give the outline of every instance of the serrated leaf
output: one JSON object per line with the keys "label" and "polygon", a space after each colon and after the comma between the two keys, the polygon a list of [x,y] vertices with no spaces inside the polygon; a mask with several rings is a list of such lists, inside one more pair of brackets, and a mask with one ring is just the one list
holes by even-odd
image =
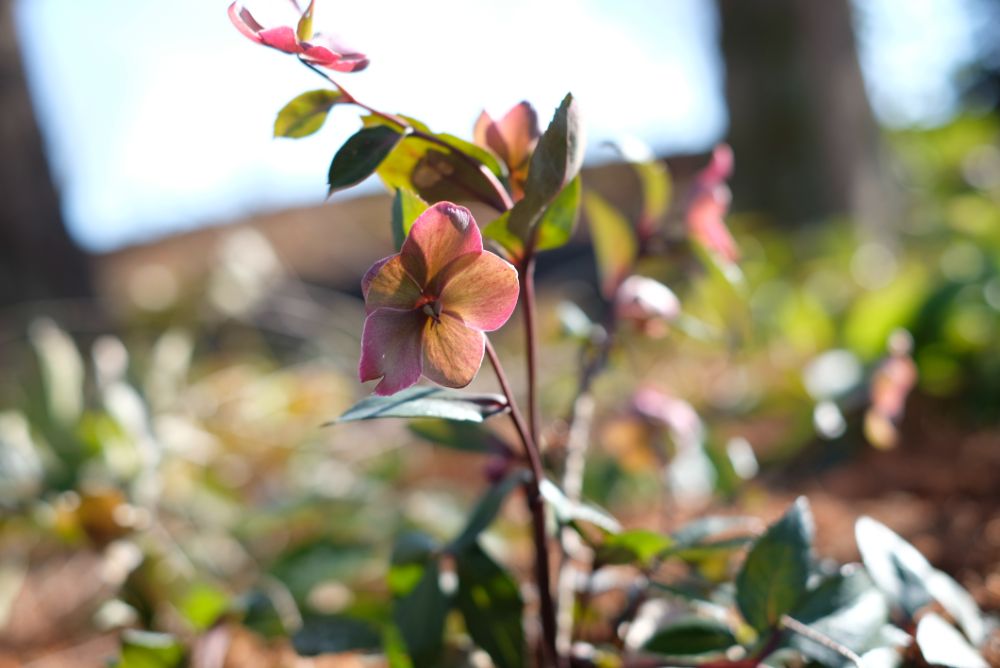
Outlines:
{"label": "serrated leaf", "polygon": [[560,488],[549,480],[541,480],[539,487],[542,498],[552,507],[558,520],[563,523],[571,523],[582,521],[596,526],[609,533],[616,533],[621,531],[621,524],[607,512],[595,506],[583,502],[570,500]]}
{"label": "serrated leaf", "polygon": [[669,656],[686,656],[722,652],[738,643],[731,629],[723,622],[702,618],[693,617],[679,621],[657,631],[642,647],[643,651]]}
{"label": "serrated leaf", "polygon": [[488,430],[477,423],[467,422],[459,422],[443,419],[422,419],[410,423],[408,427],[411,432],[432,443],[465,452],[486,453],[492,450],[496,439]]}
{"label": "serrated leaf", "polygon": [[737,589],[736,596],[738,606],[745,620],[760,633],[775,627],[779,623],[781,616],[793,610],[802,600],[809,574],[814,528],[813,520],[807,500],[800,496],[792,505],[783,517],[769,527],[765,534],[757,540],[747,556],[736,582]]}
{"label": "serrated leaf", "polygon": [[409,654],[415,666],[428,666],[437,665],[443,646],[444,626],[449,607],[449,601],[439,587],[440,570],[436,560],[431,560],[424,565],[419,579],[416,584],[406,595],[395,598],[393,604],[393,620],[402,635]]}
{"label": "serrated leaf", "polygon": [[513,489],[527,480],[528,474],[524,469],[511,472],[506,478],[495,484],[483,495],[470,515],[466,525],[462,531],[452,542],[450,546],[450,551],[457,552],[464,550],[476,541],[478,537],[493,521],[501,508],[503,502]]}
{"label": "serrated leaf", "polygon": [[433,387],[422,386],[409,388],[390,396],[382,396],[372,395],[363,399],[335,420],[335,423],[385,418],[418,418],[427,417],[469,422],[479,422],[508,408],[505,399],[502,395],[465,393]]}
{"label": "serrated leaf", "polygon": [[522,619],[523,603],[516,581],[498,564],[491,559],[477,544],[473,543],[456,556],[458,578],[459,582],[456,597],[456,604],[464,618],[466,627],[473,641],[488,654],[497,668],[522,668],[527,665]]}
{"label": "serrated leaf", "polygon": [[988,664],[979,652],[971,646],[962,634],[936,613],[929,613],[921,617],[916,630],[916,642],[924,659],[928,664],[953,668],[988,668]]}
{"label": "serrated leaf", "polygon": [[428,208],[428,204],[416,194],[405,188],[396,188],[392,210],[392,228],[394,243],[397,251],[401,249],[404,241],[417,217]]}
{"label": "serrated leaf", "polygon": [[349,138],[337,152],[332,160],[328,176],[329,193],[355,185],[374,173],[400,142],[404,135],[398,130],[388,126],[364,127]]}
{"label": "serrated leaf", "polygon": [[606,298],[611,299],[618,286],[631,271],[637,257],[638,247],[634,231],[626,218],[609,203],[593,191],[587,191],[583,197],[583,205],[590,227],[592,240],[602,291]]}
{"label": "serrated leaf", "polygon": [[301,138],[313,134],[321,128],[333,106],[339,102],[343,97],[339,91],[324,89],[318,89],[304,93],[294,98],[279,111],[274,124],[274,137]]}
{"label": "serrated leaf", "polygon": [[177,668],[183,664],[184,656],[184,649],[180,642],[170,635],[166,634],[128,629],[122,632],[121,657],[117,664],[117,668]]}
{"label": "serrated leaf", "polygon": [[[794,619],[809,627],[821,635],[831,639],[856,653],[860,653],[871,647],[871,641],[877,637],[889,618],[889,609],[885,598],[874,585],[868,575],[860,567],[846,570],[831,577],[805,595],[802,601],[791,614]],[[830,666],[838,666],[845,663],[843,655],[807,636],[795,634],[788,637],[788,643],[807,657]]]}
{"label": "serrated leaf", "polygon": [[648,565],[650,561],[670,548],[675,543],[670,537],[656,532],[642,529],[635,529],[607,536],[597,550],[596,562],[603,564],[629,564]]}

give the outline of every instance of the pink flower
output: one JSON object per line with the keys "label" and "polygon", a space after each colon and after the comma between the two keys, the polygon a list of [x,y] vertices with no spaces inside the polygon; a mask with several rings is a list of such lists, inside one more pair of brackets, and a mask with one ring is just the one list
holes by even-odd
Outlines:
{"label": "pink flower", "polygon": [[645,333],[652,336],[663,336],[666,332],[665,325],[677,319],[681,310],[680,302],[675,293],[667,286],[653,279],[633,274],[623,281],[615,295],[615,313],[618,318],[633,322]]}
{"label": "pink flower", "polygon": [[472,381],[481,366],[485,344],[485,332],[496,330],[508,320],[516,304],[519,292],[517,272],[513,266],[493,253],[484,250],[480,232],[469,210],[448,202],[441,202],[427,209],[414,223],[399,253],[378,261],[367,273],[362,282],[367,316],[364,325],[359,375],[362,382],[382,378],[374,391],[377,395],[390,395],[415,384],[421,375],[447,387],[464,387]]}
{"label": "pink flower", "polygon": [[698,242],[728,262],[736,262],[739,258],[739,252],[735,242],[725,223],[731,199],[731,194],[726,182],[732,172],[733,164],[733,152],[727,144],[720,144],[714,149],[710,164],[696,176],[694,194],[687,212],[687,222],[689,234]]}
{"label": "pink flower", "polygon": [[312,64],[342,72],[352,72],[361,70],[367,67],[369,61],[364,55],[349,49],[337,43],[330,37],[312,33],[313,0],[303,14],[296,30],[289,26],[282,26],[266,29],[256,21],[249,11],[241,6],[240,2],[233,2],[228,9],[228,14],[232,22],[241,33],[253,41],[286,53],[299,55],[302,59]]}
{"label": "pink flower", "polygon": [[474,129],[474,142],[478,145],[492,150],[509,168],[512,197],[516,201],[524,197],[524,190],[531,155],[540,136],[537,114],[528,102],[524,101],[512,107],[500,121],[494,121],[484,110],[477,120]]}

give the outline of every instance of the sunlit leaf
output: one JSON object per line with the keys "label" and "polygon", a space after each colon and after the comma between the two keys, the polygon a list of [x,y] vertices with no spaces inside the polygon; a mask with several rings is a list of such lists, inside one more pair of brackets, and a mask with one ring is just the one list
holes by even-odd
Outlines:
{"label": "sunlit leaf", "polygon": [[988,664],[979,652],[971,646],[962,634],[936,613],[928,613],[921,618],[916,630],[916,642],[924,659],[928,664],[950,668],[988,668]]}
{"label": "sunlit leaf", "polygon": [[[571,238],[578,219],[582,190],[580,178],[576,177],[562,189],[552,202],[545,208],[537,225],[537,234],[535,246],[537,250],[550,250],[566,244]],[[515,258],[524,255],[525,241],[509,229],[511,219],[520,202],[510,211],[506,212],[486,226],[483,231],[483,235],[497,242]]]}
{"label": "sunlit leaf", "polygon": [[557,485],[546,479],[542,480],[539,487],[542,497],[553,509],[559,522],[570,523],[582,521],[596,526],[609,533],[616,533],[622,530],[620,523],[604,510],[583,502],[571,500]]}
{"label": "sunlit leaf", "polygon": [[328,182],[330,193],[355,185],[374,173],[392,151],[400,142],[403,136],[402,132],[387,126],[364,127],[348,139],[335,155],[329,169]]}
{"label": "sunlit leaf", "polygon": [[597,562],[603,564],[621,564],[632,563],[640,565],[645,565],[672,546],[675,542],[669,536],[643,529],[635,529],[607,536],[597,551]]}
{"label": "sunlit leaf", "polygon": [[625,217],[604,199],[592,191],[587,191],[583,198],[583,204],[590,227],[595,256],[603,294],[610,299],[621,282],[631,271],[637,257],[638,247],[633,229]]}
{"label": "sunlit leaf", "polygon": [[[889,609],[885,599],[862,568],[845,570],[829,578],[804,596],[802,601],[791,614],[794,619],[809,627],[822,637],[829,638],[857,654],[871,647],[871,641],[877,637],[883,625],[888,621]],[[832,648],[804,635],[794,634],[788,636],[788,642],[807,657],[827,665],[841,665],[844,658]]]}
{"label": "sunlit leaf", "polygon": [[464,393],[435,387],[420,386],[410,388],[389,396],[380,396],[374,395],[364,398],[338,418],[334,422],[345,422],[392,417],[399,418],[416,418],[427,417],[470,422],[479,422],[506,409],[506,400],[501,395]]}
{"label": "sunlit leaf", "polygon": [[517,583],[510,574],[494,561],[477,545],[473,543],[456,556],[459,583],[456,595],[456,604],[463,616],[469,634],[474,642],[488,654],[497,668],[521,668],[527,665],[522,619],[523,603]]}
{"label": "sunlit leaf", "polygon": [[709,619],[692,617],[678,621],[658,630],[642,647],[643,651],[670,656],[688,656],[708,653],[723,652],[737,643],[736,639],[731,629],[725,623]]}
{"label": "sunlit leaf", "polygon": [[908,615],[913,615],[932,600],[925,582],[934,569],[918,550],[884,525],[869,517],[862,517],[856,523],[855,532],[859,550],[866,568],[876,586],[888,596],[890,601],[902,607]]}
{"label": "sunlit leaf", "polygon": [[799,604],[805,592],[810,566],[814,527],[808,503],[804,497],[800,497],[780,519],[768,528],[767,532],[758,539],[750,551],[737,578],[737,602],[744,619],[759,632],[764,632],[778,624],[782,615],[791,611]]}
{"label": "sunlit leaf", "polygon": [[181,613],[196,630],[202,631],[210,628],[229,607],[229,597],[221,590],[206,584],[199,584],[190,588],[185,594],[178,605],[178,609]]}
{"label": "sunlit leaf", "polygon": [[401,248],[406,237],[415,220],[428,208],[428,204],[416,194],[405,188],[398,188],[395,192],[392,210],[392,228],[394,244],[397,250]]}
{"label": "sunlit leaf", "polygon": [[118,668],[177,668],[183,664],[184,656],[184,649],[180,642],[168,634],[149,632],[129,629],[122,632],[122,644],[120,661],[116,664]]}
{"label": "sunlit leaf", "polygon": [[274,124],[274,137],[300,138],[308,136],[316,132],[321,128],[333,106],[341,100],[343,96],[339,91],[323,89],[306,92],[296,97],[288,103],[280,110]]}

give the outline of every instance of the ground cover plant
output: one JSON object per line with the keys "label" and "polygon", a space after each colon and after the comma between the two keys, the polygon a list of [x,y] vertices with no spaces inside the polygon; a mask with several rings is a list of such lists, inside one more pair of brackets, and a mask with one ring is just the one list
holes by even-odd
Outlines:
{"label": "ground cover plant", "polygon": [[[775,266],[761,261],[761,241],[742,249],[727,225],[730,197],[726,183],[739,158],[723,143],[683,191],[651,153],[629,146],[611,148],[631,167],[640,199],[626,210],[582,183],[586,117],[570,93],[545,121],[524,101],[496,120],[483,112],[469,140],[434,131],[419,119],[375,108],[352,96],[345,81],[368,64],[367,56],[313,33],[313,1],[294,25],[266,28],[238,3],[228,13],[240,33],[318,74],[325,87],[302,93],[278,112],[274,135],[299,139],[315,134],[335,106],[358,109],[361,128],[333,153],[327,180],[332,194],[377,175],[394,197],[385,218],[395,245],[358,280],[364,304],[351,312],[360,324],[356,378],[290,373],[249,364],[185,385],[194,345],[182,332],[167,332],[145,352],[146,378],[139,378],[124,346],[114,338],[97,339],[89,367],[68,335],[48,320],[36,322],[29,339],[38,359],[40,407],[31,415],[6,414],[0,430],[21,476],[7,476],[10,505],[25,509],[45,468],[55,501],[7,526],[27,534],[40,521],[71,539],[108,547],[104,587],[125,592],[100,610],[110,629],[126,625],[116,666],[223,666],[227,648],[248,642],[246,665],[291,665],[298,656],[338,661],[329,665],[552,667],[948,666],[978,668],[994,624],[962,586],[884,524],[864,516],[853,527],[861,563],[840,564],[820,553],[809,499],[799,496],[770,524],[742,514],[704,514],[666,528],[656,519],[678,504],[735,495],[758,473],[758,460],[745,437],[716,427],[743,411],[738,395],[727,410],[703,416],[683,396],[702,376],[652,378],[636,369],[629,356],[682,356],[694,346],[696,364],[748,354],[774,340],[766,328],[816,327],[813,305],[790,289],[767,302],[749,296]],[[945,357],[929,332],[933,309],[969,314],[969,294],[957,290],[912,301],[917,328],[898,330],[901,318],[885,317],[875,328],[847,330],[856,354],[830,338],[794,357],[795,383],[806,387],[791,403],[773,402],[789,440],[866,441],[875,448],[896,448],[921,354]],[[392,439],[384,422],[403,421],[411,438],[463,457],[475,452],[486,465],[458,462],[476,498],[464,508],[396,489],[403,454],[376,461]],[[581,239],[591,247],[597,280],[590,295],[541,312],[535,282],[539,256]],[[329,418],[325,429],[343,440],[356,471],[323,466],[324,453],[294,450],[330,403],[316,387],[334,382],[341,396],[372,392]],[[234,427],[243,402],[296,407],[299,423]],[[254,477],[274,505],[243,518],[228,480]],[[294,468],[312,501],[281,503],[282,488],[269,471]],[[199,479],[197,512],[179,502],[169,481],[193,472]],[[240,468],[219,436],[256,443],[254,467]],[[625,523],[604,507],[623,500],[655,509]],[[236,398],[199,413],[189,408],[219,385]],[[269,653],[241,634],[245,628],[264,638],[291,638],[291,647]],[[110,465],[102,485],[82,484],[98,459]],[[33,440],[46,443],[56,467],[30,455]],[[368,547],[389,532],[392,548],[374,554]],[[767,380],[776,396],[788,391],[785,378]],[[433,491],[434,480],[415,476],[408,484]],[[996,281],[993,265],[968,281]],[[176,449],[158,447],[162,433],[173,433]],[[882,309],[875,295],[856,319]],[[518,519],[497,530],[504,507]],[[937,389],[951,390],[943,368]],[[217,584],[236,574],[236,587]]]}

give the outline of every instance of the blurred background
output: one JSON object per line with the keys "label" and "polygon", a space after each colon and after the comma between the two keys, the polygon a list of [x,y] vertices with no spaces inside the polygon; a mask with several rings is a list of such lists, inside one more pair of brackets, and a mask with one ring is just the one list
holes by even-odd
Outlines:
{"label": "blurred background", "polygon": [[[355,378],[363,310],[357,281],[373,261],[392,252],[388,198],[375,179],[326,201],[326,171],[333,152],[359,125],[353,110],[337,107],[320,134],[302,141],[272,138],[274,115],[289,99],[324,82],[288,57],[250,44],[228,22],[225,1],[0,0],[0,665],[98,665],[117,652],[123,626],[168,631],[188,645],[229,614],[235,665],[292,665],[286,638],[315,617],[378,619],[385,615],[384,567],[393,534],[415,525],[447,536],[460,526],[480,486],[467,471],[487,469],[488,456],[432,446],[402,424],[320,427],[368,391]],[[809,493],[818,514],[821,552],[842,559],[856,558],[850,528],[858,514],[873,514],[914,541],[935,564],[956,576],[988,611],[1000,609],[1000,3],[995,0],[641,1],[349,3],[318,0],[316,24],[370,55],[370,68],[341,78],[356,97],[465,138],[483,108],[496,116],[526,98],[545,122],[567,90],[580,100],[589,136],[584,182],[631,215],[638,211],[638,185],[607,142],[649,145],[673,178],[672,217],[682,216],[694,176],[720,140],[736,152],[730,225],[742,252],[743,288],[682,265],[643,268],[676,290],[692,325],[655,342],[636,335],[594,389],[599,407],[584,493],[630,524],[662,526],[722,505],[772,518],[796,494]],[[575,243],[540,259],[544,344],[543,408],[549,418],[566,414],[573,399],[578,351],[566,313],[597,319],[603,307],[584,230]],[[707,426],[702,483],[663,497],[673,449],[644,431],[628,401],[637,380],[694,405]],[[919,377],[901,420],[875,433],[865,417],[895,332]],[[294,21],[291,2],[250,4],[265,26]],[[521,387],[517,324],[499,339],[515,384]],[[519,537],[524,520],[512,506],[497,535]],[[298,634],[296,643],[329,648],[330,635]]]}

